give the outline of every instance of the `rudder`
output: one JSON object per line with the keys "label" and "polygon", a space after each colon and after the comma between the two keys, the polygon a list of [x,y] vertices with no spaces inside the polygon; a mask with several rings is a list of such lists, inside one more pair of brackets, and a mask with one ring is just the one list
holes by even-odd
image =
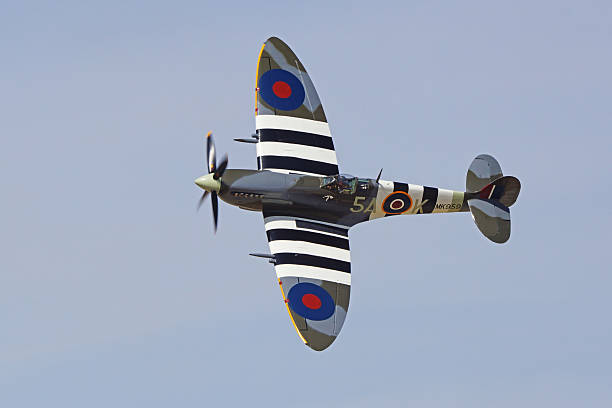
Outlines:
{"label": "rudder", "polygon": [[510,176],[503,176],[500,166],[496,159],[489,155],[478,155],[470,166],[466,179],[466,197],[469,208],[477,227],[485,237],[496,243],[504,243],[509,239],[511,228],[510,212],[509,207],[514,204],[520,191],[520,183],[517,178]]}

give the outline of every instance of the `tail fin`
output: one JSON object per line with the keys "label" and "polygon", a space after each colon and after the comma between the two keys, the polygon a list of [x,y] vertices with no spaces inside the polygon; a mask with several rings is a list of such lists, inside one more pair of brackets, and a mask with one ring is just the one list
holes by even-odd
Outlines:
{"label": "tail fin", "polygon": [[478,155],[470,166],[466,180],[467,191],[466,195],[468,205],[478,229],[490,240],[497,243],[504,243],[509,239],[511,230],[510,213],[509,207],[515,203],[520,191],[520,183],[517,178],[510,176],[503,176],[500,165],[491,155]]}
{"label": "tail fin", "polygon": [[503,174],[500,166],[496,159],[489,155],[483,154],[476,157],[472,162],[468,170],[466,181],[466,188],[468,192],[477,192],[495,180],[503,176]]}

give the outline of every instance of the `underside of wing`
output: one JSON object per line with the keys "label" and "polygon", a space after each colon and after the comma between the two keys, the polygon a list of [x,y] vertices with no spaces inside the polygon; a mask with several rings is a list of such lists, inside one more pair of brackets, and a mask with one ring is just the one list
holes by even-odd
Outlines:
{"label": "underside of wing", "polygon": [[293,323],[301,339],[311,348],[318,351],[326,349],[337,337],[343,325],[349,305],[351,277],[350,272],[350,254],[347,227],[325,223],[319,221],[286,216],[267,216],[264,207],[264,221],[271,252],[274,257],[275,269],[284,300]]}
{"label": "underside of wing", "polygon": [[273,37],[265,42],[260,53],[257,69],[256,98],[256,127],[259,137],[257,148],[258,169],[300,174],[321,175],[338,174],[338,164],[329,127],[320,99],[306,70],[292,50],[280,39]]}

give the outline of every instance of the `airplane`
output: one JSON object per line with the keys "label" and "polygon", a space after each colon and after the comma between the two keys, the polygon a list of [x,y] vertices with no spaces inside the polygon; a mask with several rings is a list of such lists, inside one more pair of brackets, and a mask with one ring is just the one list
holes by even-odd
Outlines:
{"label": "airplane", "polygon": [[262,213],[271,254],[249,254],[269,260],[274,266],[284,301],[293,325],[302,341],[313,350],[320,351],[329,347],[337,337],[345,320],[349,304],[351,280],[351,268],[348,231],[351,227],[359,223],[396,215],[470,212],[478,228],[485,237],[496,243],[505,243],[510,237],[510,207],[514,204],[520,191],[520,182],[516,177],[504,176],[497,159],[483,153],[474,159],[467,172],[465,191],[460,191],[382,180],[380,171],[376,179],[356,177],[340,173],[329,125],[320,100],[310,76],[294,52],[279,38],[271,37],[263,45],[258,57],[255,96],[256,133],[250,138],[237,138],[238,142],[256,144],[257,169],[229,169],[226,155],[217,167],[215,149],[211,132],[206,135],[206,152],[208,173],[196,179],[194,183],[204,190],[198,204],[198,210],[207,196],[211,196],[215,232],[218,220],[218,198],[239,208]]}

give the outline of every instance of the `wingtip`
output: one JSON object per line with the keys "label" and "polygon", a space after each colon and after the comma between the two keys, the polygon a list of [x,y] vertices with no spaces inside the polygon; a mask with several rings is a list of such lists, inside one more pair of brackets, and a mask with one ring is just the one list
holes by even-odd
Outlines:
{"label": "wingtip", "polygon": [[309,348],[317,352],[321,352],[327,349],[333,344],[336,339],[335,335],[333,338],[324,340],[325,341],[319,341],[309,342],[307,339],[304,344]]}

